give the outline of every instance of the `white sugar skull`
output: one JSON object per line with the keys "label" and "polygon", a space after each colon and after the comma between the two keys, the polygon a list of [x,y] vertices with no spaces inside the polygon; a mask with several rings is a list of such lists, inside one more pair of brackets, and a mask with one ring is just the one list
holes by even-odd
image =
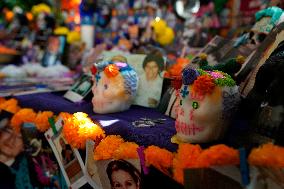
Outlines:
{"label": "white sugar skull", "polygon": [[94,65],[92,68],[92,72],[94,76],[94,84],[92,88],[92,93],[93,91],[94,96],[92,100],[93,106],[93,111],[100,114],[107,113],[111,113],[123,111],[129,108],[136,94],[137,89],[138,85],[138,78],[137,74],[127,63],[121,62],[113,62],[105,61]]}
{"label": "white sugar skull", "polygon": [[197,70],[189,68],[184,69],[182,74],[183,84],[180,90],[179,96],[180,102],[179,106],[177,109],[177,116],[175,124],[178,140],[183,142],[202,143],[208,142],[219,139],[224,133],[226,127],[229,122],[232,115],[239,100],[239,96],[238,89],[233,80],[229,75],[218,71],[209,71]]}

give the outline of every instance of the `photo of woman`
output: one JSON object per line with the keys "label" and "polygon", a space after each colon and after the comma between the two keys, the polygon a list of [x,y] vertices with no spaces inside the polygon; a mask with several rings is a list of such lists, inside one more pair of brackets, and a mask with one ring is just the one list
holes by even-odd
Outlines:
{"label": "photo of woman", "polygon": [[142,75],[139,75],[139,87],[137,92],[136,103],[140,105],[144,105],[148,107],[153,107],[153,108],[158,106],[161,95],[163,82],[163,73],[162,73],[164,69],[164,60],[162,56],[159,56],[150,54],[145,57],[145,58],[142,65],[144,71]]}
{"label": "photo of woman", "polygon": [[114,160],[109,163],[106,170],[111,186],[111,189],[140,189],[141,187],[141,175],[137,168],[127,161],[123,160]]}

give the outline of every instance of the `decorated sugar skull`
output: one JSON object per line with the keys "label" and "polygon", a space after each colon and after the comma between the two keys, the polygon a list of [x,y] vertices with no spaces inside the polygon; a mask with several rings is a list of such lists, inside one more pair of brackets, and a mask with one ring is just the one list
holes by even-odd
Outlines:
{"label": "decorated sugar skull", "polygon": [[179,91],[178,97],[180,100],[179,105],[176,109],[177,116],[175,125],[177,133],[176,137],[179,142],[203,143],[213,141],[219,139],[223,134],[228,123],[229,123],[230,119],[233,114],[239,98],[238,88],[232,78],[228,74],[218,71],[206,71],[199,69],[198,70],[189,68],[185,68],[182,73],[182,81],[183,83]]}
{"label": "decorated sugar skull", "polygon": [[136,94],[137,89],[138,85],[138,77],[136,72],[125,62],[121,62],[116,60],[110,61],[103,61],[93,65],[92,69],[92,73],[94,76],[94,84],[92,88],[92,93],[93,91],[94,96],[92,100],[93,106],[93,111],[96,113],[112,113],[127,110],[130,106]]}
{"label": "decorated sugar skull", "polygon": [[275,26],[282,22],[283,22],[284,16],[283,11],[281,8],[273,6],[265,9],[263,9],[257,12],[255,15],[256,22],[251,29],[251,31],[249,34],[250,43],[257,45],[258,45],[262,42]]}

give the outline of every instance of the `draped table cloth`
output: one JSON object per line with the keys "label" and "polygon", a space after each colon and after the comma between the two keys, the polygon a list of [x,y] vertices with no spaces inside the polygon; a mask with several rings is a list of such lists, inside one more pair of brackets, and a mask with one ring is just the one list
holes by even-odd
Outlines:
{"label": "draped table cloth", "polygon": [[[95,121],[100,122],[107,135],[120,135],[127,141],[136,142],[138,145],[146,147],[150,145],[155,145],[160,147],[165,148],[173,152],[177,150],[177,145],[172,143],[171,142],[171,138],[176,132],[174,127],[175,123],[173,119],[159,112],[155,109],[132,105],[130,109],[126,111],[117,113],[105,114],[97,114],[92,111],[92,104],[90,99],[88,99],[79,103],[74,103],[64,98],[63,97],[62,93],[38,93],[26,95],[18,96],[16,98],[19,102],[21,107],[26,108],[31,108],[37,111],[51,111],[58,115],[61,112],[70,112],[68,113],[82,112],[86,113]],[[156,119],[163,119],[162,123],[158,123],[152,127],[134,127],[132,123],[137,120],[141,120],[141,118]]]}

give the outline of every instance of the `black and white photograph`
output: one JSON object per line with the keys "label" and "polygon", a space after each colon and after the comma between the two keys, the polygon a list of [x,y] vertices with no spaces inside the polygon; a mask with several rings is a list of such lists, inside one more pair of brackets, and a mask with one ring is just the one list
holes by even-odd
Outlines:
{"label": "black and white photograph", "polygon": [[92,78],[91,76],[87,74],[83,74],[72,86],[70,90],[67,91],[64,95],[64,97],[73,102],[79,102],[85,98],[91,91],[93,82],[92,83]]}

